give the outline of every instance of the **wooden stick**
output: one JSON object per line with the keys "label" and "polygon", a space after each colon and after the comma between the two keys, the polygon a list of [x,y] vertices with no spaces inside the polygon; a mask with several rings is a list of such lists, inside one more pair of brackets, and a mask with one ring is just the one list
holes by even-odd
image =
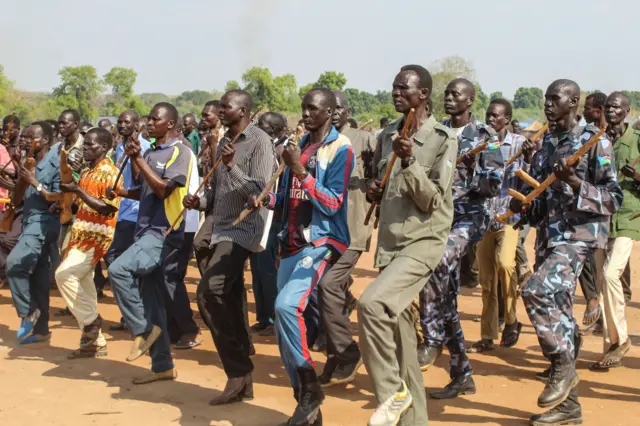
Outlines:
{"label": "wooden stick", "polygon": [[[549,126],[549,123],[546,123],[539,131],[535,133],[533,137],[529,140],[536,142],[539,139],[544,136],[544,133],[548,130]],[[524,152],[524,148],[522,148],[508,160],[505,164],[505,168],[509,166],[517,160]]]}
{"label": "wooden stick", "polygon": [[486,141],[481,143],[474,148],[466,152],[456,159],[456,165],[457,165],[463,162],[466,156],[474,156],[478,154],[487,149],[488,145],[488,141]]}
{"label": "wooden stick", "polygon": [[521,169],[518,169],[515,173],[516,177],[517,176],[527,184],[533,188],[536,188],[541,184],[537,181],[531,176]]}
{"label": "wooden stick", "polygon": [[526,196],[525,196],[519,192],[511,188],[509,189],[508,190],[508,195],[519,200],[523,202],[526,200]]}
{"label": "wooden stick", "polygon": [[[387,169],[380,186],[381,189],[384,190],[391,173],[394,164],[397,159],[397,155],[394,153],[387,167]],[[401,137],[406,138],[413,119],[415,113],[415,109],[413,107],[408,114],[402,130]],[[372,202],[365,218],[364,225],[368,226],[371,217],[376,208],[377,202]]]}
{"label": "wooden stick", "polygon": [[[583,155],[587,153],[594,145],[596,145],[604,133],[606,129],[604,128],[596,134],[574,154],[567,160],[567,165],[572,166],[581,159]],[[555,173],[552,173],[530,193],[528,194],[523,202],[523,205],[530,204],[534,199],[545,191],[556,179]],[[496,221],[503,223],[505,222],[515,214],[511,209],[505,214],[496,216]]]}
{"label": "wooden stick", "polygon": [[[277,170],[272,176],[263,190],[259,195],[256,200],[259,206],[262,202],[268,195],[273,186],[275,185],[279,177],[283,172],[287,164],[283,161],[282,162]],[[236,220],[232,223],[232,227],[236,225],[246,218],[249,214],[258,209],[254,208],[245,208],[240,214]]]}
{"label": "wooden stick", "polygon": [[362,130],[363,129],[368,125],[373,122],[373,119],[372,119],[368,121],[364,124],[359,127],[359,130]]}
{"label": "wooden stick", "polygon": [[[203,179],[196,191],[196,195],[201,190],[211,177],[213,173],[222,161],[222,154],[214,164],[207,174]],[[237,140],[242,134],[253,122],[255,118],[259,113],[262,109],[259,109],[251,116],[249,124],[239,133],[234,137],[230,143],[230,145],[234,146]],[[183,208],[180,214],[176,218],[164,235],[165,237],[171,233],[181,218],[185,213],[187,209]]]}

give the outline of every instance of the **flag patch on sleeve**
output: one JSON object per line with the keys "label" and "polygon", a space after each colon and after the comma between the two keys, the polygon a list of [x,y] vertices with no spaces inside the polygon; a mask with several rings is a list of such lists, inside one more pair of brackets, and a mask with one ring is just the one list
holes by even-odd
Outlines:
{"label": "flag patch on sleeve", "polygon": [[607,165],[611,163],[611,157],[609,156],[599,156],[597,157],[599,165],[604,166],[602,165]]}
{"label": "flag patch on sleeve", "polygon": [[451,160],[447,160],[447,165],[446,163],[447,168],[451,168],[450,169],[453,167],[453,164]]}

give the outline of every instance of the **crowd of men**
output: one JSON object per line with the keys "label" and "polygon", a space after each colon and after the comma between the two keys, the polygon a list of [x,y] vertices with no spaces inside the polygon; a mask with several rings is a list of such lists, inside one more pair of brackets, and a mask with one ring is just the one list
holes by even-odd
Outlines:
{"label": "crowd of men", "polygon": [[[56,285],[67,305],[80,328],[79,346],[68,358],[94,358],[108,355],[98,304],[106,283],[110,284],[123,318],[111,331],[129,331],[134,339],[128,362],[150,353],[151,373],[132,379],[136,385],[177,378],[171,349],[194,349],[203,342],[183,279],[193,253],[201,276],[196,296],[199,313],[211,334],[228,380],[222,393],[210,402],[213,406],[253,399],[252,333],[275,336],[298,405],[286,425],[322,425],[321,405],[326,387],[352,382],[364,362],[378,403],[368,425],[427,425],[427,400],[422,373],[448,348],[451,383],[429,397],[445,399],[476,393],[468,352],[483,352],[517,345],[522,327],[516,308],[520,294],[550,367],[535,376],[546,383],[537,404],[548,411],[531,417],[531,425],[581,424],[583,418],[576,388],[580,379],[574,366],[583,340],[572,311],[578,279],[588,302],[583,321],[590,331],[602,327],[604,351],[594,370],[617,368],[630,347],[624,308],[631,296],[625,272],[634,241],[640,238],[638,186],[640,179],[640,133],[627,122],[629,99],[621,92],[589,95],[582,117],[578,115],[580,88],[571,80],[554,81],[545,92],[548,131],[538,140],[525,138],[508,100],[492,100],[483,123],[470,114],[475,98],[474,84],[462,78],[451,81],[444,92],[444,107],[449,118],[440,124],[431,113],[432,78],[420,65],[406,65],[395,76],[391,96],[401,119],[382,123],[375,134],[356,128],[346,94],[316,87],[302,99],[302,120],[292,132],[282,114],[268,111],[254,120],[251,95],[238,89],[204,105],[199,124],[193,113],[180,117],[174,105],[159,102],[145,117],[134,111],[121,112],[115,125],[104,119],[95,128],[72,109],[63,111],[57,120],[37,121],[23,127],[16,116],[4,117],[0,155],[0,198],[5,198],[0,226],[0,279],[8,283],[20,321],[16,336],[23,345],[49,341],[49,292]],[[481,340],[466,348],[456,302],[464,276],[475,276],[482,288]],[[374,221],[378,226],[375,266],[380,272],[357,302],[351,293],[352,273],[362,253],[370,250]],[[247,261],[252,269],[257,322],[249,326],[244,271]],[[536,260],[532,271],[523,244],[531,228],[536,229]],[[315,369],[311,349],[327,351],[327,361],[320,375]],[[354,341],[348,317],[357,306],[359,341]],[[532,200],[523,197],[549,179],[554,182]],[[377,206],[372,221],[364,220],[372,204]],[[589,142],[591,147],[582,156],[574,154]],[[245,208],[250,211],[242,221],[237,220]]]}

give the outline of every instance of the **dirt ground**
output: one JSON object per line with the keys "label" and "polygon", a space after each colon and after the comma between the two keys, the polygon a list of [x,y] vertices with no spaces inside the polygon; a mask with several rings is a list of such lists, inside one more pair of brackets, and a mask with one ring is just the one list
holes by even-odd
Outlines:
{"label": "dirt ground", "polygon": [[[205,345],[190,351],[173,351],[179,372],[178,381],[133,387],[130,378],[145,372],[150,366],[149,357],[144,357],[133,363],[125,362],[132,341],[126,333],[106,333],[109,345],[109,357],[93,360],[67,360],[66,355],[75,348],[79,338],[79,330],[71,317],[51,318],[52,339],[49,345],[19,347],[15,335],[18,323],[8,288],[0,289],[0,426],[12,426],[40,424],[73,426],[88,425],[178,425],[187,426],[232,425],[277,425],[286,420],[296,405],[279,357],[275,338],[254,337],[257,351],[254,376],[256,399],[252,402],[212,408],[207,402],[224,388],[225,377],[208,331],[204,333]],[[478,394],[447,401],[428,401],[428,410],[432,425],[524,425],[532,413],[540,412],[535,400],[544,386],[534,379],[534,373],[548,366],[540,352],[534,332],[520,303],[519,318],[525,325],[520,343],[513,349],[498,349],[488,354],[471,354]],[[602,350],[602,337],[588,336],[577,365],[582,379],[579,388],[586,425],[637,425],[640,414],[640,385],[640,348],[634,347],[624,361],[625,366],[606,373],[589,372],[588,366],[597,360]],[[365,425],[376,404],[364,366],[352,385],[328,389],[323,409],[325,425]],[[461,318],[468,345],[479,339],[480,326],[471,319],[482,312],[480,289],[464,289],[460,299]],[[638,271],[636,267],[633,272],[634,300],[627,310],[630,332],[634,345],[640,346],[640,293]],[[355,272],[354,294],[359,295],[376,276],[371,253],[362,257]],[[448,384],[448,354],[444,355],[424,376],[428,391]],[[99,309],[108,326],[121,318],[112,295],[109,291]],[[188,270],[188,290],[193,296],[199,274],[193,264]],[[51,298],[52,314],[65,305],[55,290]],[[575,313],[580,319],[584,310],[584,299],[578,295]],[[319,372],[326,357],[314,352]],[[636,246],[632,259],[635,265],[640,257],[640,246]],[[351,323],[356,335],[358,326],[354,312]],[[251,275],[246,273],[247,285],[250,289]]]}

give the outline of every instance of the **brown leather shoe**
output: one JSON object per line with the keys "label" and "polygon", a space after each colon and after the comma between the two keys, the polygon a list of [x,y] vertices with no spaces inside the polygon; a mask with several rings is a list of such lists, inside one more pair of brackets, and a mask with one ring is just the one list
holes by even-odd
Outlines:
{"label": "brown leather shoe", "polygon": [[158,381],[171,380],[175,380],[178,375],[176,367],[170,369],[163,372],[151,372],[144,376],[138,377],[133,379],[132,383],[137,385],[146,384],[152,383]]}
{"label": "brown leather shoe", "polygon": [[252,374],[245,375],[247,376],[228,379],[224,390],[221,395],[211,400],[209,404],[214,406],[230,404],[243,401],[244,400],[253,400],[253,387]]}

